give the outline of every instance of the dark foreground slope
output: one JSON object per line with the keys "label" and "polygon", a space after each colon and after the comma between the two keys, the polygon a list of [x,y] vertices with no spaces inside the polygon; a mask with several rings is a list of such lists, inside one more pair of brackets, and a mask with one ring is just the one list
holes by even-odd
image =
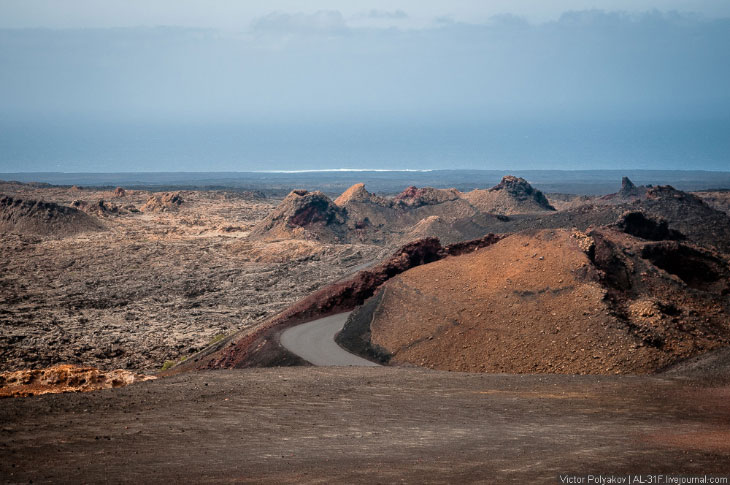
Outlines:
{"label": "dark foreground slope", "polygon": [[277,368],[196,373],[132,385],[121,389],[89,393],[0,400],[0,476],[4,482],[140,483],[559,483],[558,474],[627,473],[717,474],[730,472],[730,387],[715,384],[693,385],[681,380],[655,378],[481,375],[385,368]]}

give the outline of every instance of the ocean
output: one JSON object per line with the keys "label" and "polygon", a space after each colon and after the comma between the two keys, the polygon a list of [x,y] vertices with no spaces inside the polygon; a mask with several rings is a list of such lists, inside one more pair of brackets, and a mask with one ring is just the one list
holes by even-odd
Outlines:
{"label": "ocean", "polygon": [[0,121],[0,172],[51,172],[283,171],[338,169],[385,169],[394,170],[455,169],[488,170],[577,170],[598,169],[655,170],[730,170],[730,120],[674,121],[531,121],[494,121],[384,120],[323,122],[154,122],[150,121],[120,122],[78,120]]}

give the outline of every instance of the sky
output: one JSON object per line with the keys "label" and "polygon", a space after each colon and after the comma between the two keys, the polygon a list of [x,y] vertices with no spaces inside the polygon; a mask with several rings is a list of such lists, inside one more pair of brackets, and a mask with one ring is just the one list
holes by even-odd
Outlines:
{"label": "sky", "polygon": [[[364,1],[102,0],[0,0],[0,172],[58,170],[99,171],[173,169],[226,170],[323,168],[480,168],[550,168],[580,168],[588,158],[592,167],[678,168],[687,162],[670,154],[687,154],[695,168],[728,169],[730,103],[730,2],[665,0],[559,1]],[[539,140],[531,151],[525,149],[523,139]]]}
{"label": "sky", "polygon": [[709,18],[730,17],[730,3],[724,0],[451,0],[306,0],[268,0],[264,1],[240,0],[0,0],[0,28],[94,28],[155,26],[168,25],[235,30],[246,30],[254,20],[274,12],[287,13],[310,13],[318,11],[338,11],[350,25],[363,26],[414,28],[432,26],[437,19],[449,18],[455,21],[482,24],[495,15],[510,14],[522,17],[532,22],[555,20],[567,11],[596,10],[622,11],[635,13],[655,10],[696,13]]}

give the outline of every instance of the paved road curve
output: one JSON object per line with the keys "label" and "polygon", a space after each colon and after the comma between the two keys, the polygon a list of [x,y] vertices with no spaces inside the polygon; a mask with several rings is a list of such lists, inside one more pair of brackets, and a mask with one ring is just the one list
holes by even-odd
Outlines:
{"label": "paved road curve", "polygon": [[377,364],[350,353],[345,350],[334,341],[335,334],[342,329],[350,312],[346,312],[299,325],[284,331],[281,336],[281,344],[288,350],[314,365],[319,366],[377,366]]}

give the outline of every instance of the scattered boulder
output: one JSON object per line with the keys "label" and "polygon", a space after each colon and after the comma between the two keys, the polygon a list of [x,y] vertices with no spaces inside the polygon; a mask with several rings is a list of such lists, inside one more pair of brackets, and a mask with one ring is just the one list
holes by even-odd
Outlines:
{"label": "scattered boulder", "polygon": [[126,196],[126,192],[124,188],[120,187],[116,187],[116,188],[114,191],[114,197],[124,197]]}

